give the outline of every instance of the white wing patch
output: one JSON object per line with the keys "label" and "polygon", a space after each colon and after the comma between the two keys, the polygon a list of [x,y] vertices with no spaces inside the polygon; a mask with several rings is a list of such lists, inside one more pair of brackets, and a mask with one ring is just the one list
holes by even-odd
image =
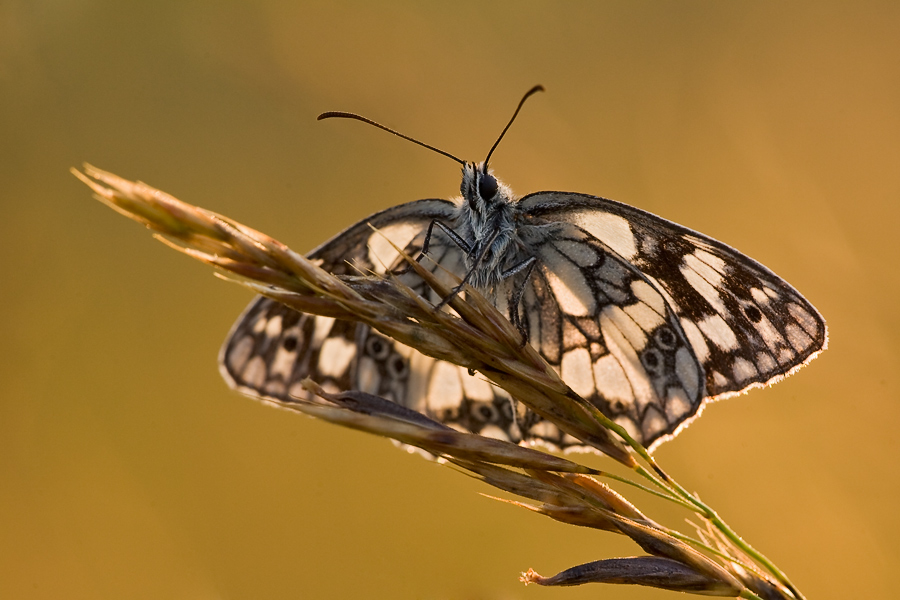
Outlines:
{"label": "white wing patch", "polygon": [[633,260],[637,253],[636,241],[629,222],[621,216],[607,212],[597,211],[582,211],[574,214],[570,222],[584,230],[611,248],[620,256],[626,260]]}
{"label": "white wing patch", "polygon": [[[708,267],[714,272],[723,278],[727,273],[725,260],[704,249],[696,249],[694,253],[685,258],[693,263],[693,259],[702,263]],[[714,276],[708,272],[704,272],[699,269],[696,269],[703,274],[710,282],[714,282]],[[722,278],[717,282],[721,285]]]}
{"label": "white wing patch", "polygon": [[267,372],[266,364],[262,357],[254,356],[247,363],[242,373],[244,378],[250,386],[261,388],[265,380]]}
{"label": "white wing patch", "polygon": [[697,322],[699,328],[707,338],[720,349],[724,351],[734,350],[739,347],[738,341],[735,332],[731,329],[723,318],[718,313],[707,317]]}
{"label": "white wing patch", "polygon": [[775,371],[777,364],[771,354],[765,352],[761,352],[756,355],[756,362],[759,373],[767,375]]}
{"label": "white wing patch", "polygon": [[469,376],[467,371],[461,378],[463,389],[466,397],[481,402],[489,402],[493,400],[494,396],[494,392],[491,384],[487,381],[479,376]]}
{"label": "white wing patch", "polygon": [[647,340],[644,330],[630,317],[626,311],[617,306],[608,306],[603,311],[600,318],[601,329],[605,334],[612,326],[622,335],[630,346],[636,350],[642,350],[646,344]]}
{"label": "white wing patch", "polygon": [[681,272],[684,278],[717,312],[721,314],[727,311],[716,285],[721,284],[722,276],[704,263],[696,259],[692,255],[685,257],[685,262],[681,267]]}
{"label": "white wing patch", "polygon": [[347,340],[337,337],[333,337],[325,340],[322,345],[319,360],[319,370],[325,375],[335,377],[339,377],[343,375],[349,367],[350,363],[356,356],[356,346]]}
{"label": "white wing patch", "polygon": [[591,360],[590,354],[587,348],[581,347],[563,354],[560,369],[563,380],[578,394],[583,397],[588,397],[595,391],[595,384],[592,371]]}
{"label": "white wing patch", "polygon": [[758,372],[755,366],[750,362],[743,358],[735,358],[733,369],[734,370],[733,375],[734,379],[740,382],[746,381],[758,375]]}
{"label": "white wing patch", "polygon": [[638,279],[632,282],[631,286],[631,290],[635,297],[646,305],[662,317],[666,312],[666,300],[657,289],[654,289],[650,284],[643,280]]}
{"label": "white wing patch", "polygon": [[335,321],[333,317],[317,316],[314,322],[314,332],[311,344],[315,347],[320,347],[322,343],[329,334]]}
{"label": "white wing patch", "polygon": [[289,380],[296,362],[298,354],[296,348],[289,350],[283,346],[279,346],[275,353],[275,357],[269,366],[269,370],[270,374],[278,376],[284,381]]}
{"label": "white wing patch", "polygon": [[[377,362],[372,358],[368,356],[364,356],[358,359],[358,365],[356,381],[359,390],[371,394],[378,394],[381,382],[381,377],[378,368]],[[321,369],[321,362],[320,365],[320,370],[325,376],[331,373]]]}
{"label": "white wing patch", "polygon": [[463,397],[463,389],[458,366],[444,362],[436,362],[431,377],[428,393],[428,407],[434,411],[440,411],[449,408],[456,408],[462,404]]}
{"label": "white wing patch", "polygon": [[753,287],[751,291],[752,298],[760,305],[764,305],[768,304],[771,299],[769,295],[766,292],[759,288]]}
{"label": "white wing patch", "polygon": [[688,398],[696,398],[701,391],[702,379],[697,363],[686,348],[679,348],[675,356],[675,371],[684,391],[686,392]]}
{"label": "white wing patch", "polygon": [[681,326],[697,358],[701,363],[705,363],[708,359],[710,355],[710,350],[707,344],[706,339],[696,323],[683,317],[680,321]]}
{"label": "white wing patch", "polygon": [[595,301],[592,293],[581,270],[565,259],[556,251],[548,248],[545,254],[544,271],[550,285],[559,304],[565,307],[566,311],[577,316],[586,316],[592,314],[595,309]]}
{"label": "white wing patch", "polygon": [[648,305],[643,303],[629,305],[624,307],[624,311],[643,331],[651,331],[665,322],[664,316]]}
{"label": "white wing patch", "polygon": [[251,356],[254,349],[254,339],[250,336],[244,336],[235,342],[226,357],[226,365],[228,369],[237,372],[241,372]]}
{"label": "white wing patch", "polygon": [[656,400],[656,395],[651,387],[650,380],[637,355],[636,346],[627,337],[620,327],[622,320],[614,320],[605,310],[600,319],[600,326],[604,339],[607,343],[611,354],[615,357],[626,376],[632,393],[631,400],[640,412],[648,404]]}
{"label": "white wing patch", "polygon": [[801,352],[812,344],[813,340],[801,327],[792,323],[786,326],[786,332],[788,340],[793,348],[798,352]]}
{"label": "white wing patch", "polygon": [[596,360],[593,367],[595,381],[599,394],[610,401],[625,404],[633,404],[634,397],[631,384],[618,358],[610,353]]}
{"label": "white wing patch", "polygon": [[692,409],[692,403],[683,389],[676,387],[668,388],[666,407],[666,415],[669,422],[678,422],[691,413]]}
{"label": "white wing patch", "polygon": [[368,257],[374,271],[379,274],[384,274],[388,268],[395,264],[400,256],[400,252],[395,247],[403,249],[422,231],[421,225],[407,222],[401,222],[381,227],[371,235],[368,241]]}

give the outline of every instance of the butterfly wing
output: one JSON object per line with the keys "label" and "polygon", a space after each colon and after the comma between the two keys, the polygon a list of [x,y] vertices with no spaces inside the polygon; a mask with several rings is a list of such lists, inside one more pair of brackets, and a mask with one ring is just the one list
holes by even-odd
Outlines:
{"label": "butterfly wing", "polygon": [[526,221],[536,224],[556,222],[570,224],[600,241],[626,265],[632,265],[665,301],[667,315],[674,313],[680,338],[686,338],[704,375],[706,397],[716,399],[773,383],[807,363],[827,346],[827,331],[824,320],[815,308],[792,287],[761,264],[718,241],[636,208],[603,198],[563,192],[539,192],[520,199],[519,208]]}
{"label": "butterfly wing", "polygon": [[[307,376],[331,390],[357,389],[361,351],[368,349],[385,373],[384,382],[403,378],[406,365],[400,365],[385,345],[369,340],[368,328],[354,323],[300,313],[277,302],[260,296],[253,301],[235,323],[219,354],[220,371],[230,386],[246,394],[277,404],[293,402],[293,397],[308,397],[299,384]],[[432,219],[446,219],[454,215],[455,205],[446,200],[420,200],[379,212],[345,230],[310,253],[309,257],[326,270],[338,275],[354,275],[373,272],[384,273],[400,256],[387,240],[404,249],[422,237]],[[394,380],[395,389],[402,385]]]}
{"label": "butterfly wing", "polygon": [[[521,440],[511,398],[503,391],[456,365],[430,358],[361,324],[301,313],[262,296],[255,299],[238,319],[219,353],[220,372],[232,388],[277,406],[289,404],[309,395],[299,384],[308,376],[329,391],[359,390],[381,396],[460,429],[517,442]],[[309,255],[324,269],[336,274],[382,273],[400,267],[400,257],[388,240],[415,256],[421,249],[427,229],[432,220],[453,224],[457,206],[446,200],[420,200],[377,213],[332,238]],[[464,257],[448,237],[436,228],[432,237],[428,259],[421,262],[441,277],[461,276],[465,273]],[[431,300],[439,301],[419,278],[410,273],[401,279]]]}
{"label": "butterfly wing", "polygon": [[[682,422],[698,411],[706,394],[703,372],[691,345],[670,305],[643,273],[596,237],[570,223],[550,221],[544,224],[519,227],[526,247],[539,264],[525,284],[520,313],[531,343],[574,391],[592,403],[604,414],[628,430],[631,436],[646,446],[676,431]],[[536,421],[525,424],[525,437],[564,448],[583,446],[576,440],[562,436],[549,422]]]}
{"label": "butterfly wing", "polygon": [[[517,206],[524,252],[511,258],[512,264],[533,256],[538,264],[526,282],[522,273],[490,291],[501,308],[521,288],[520,316],[531,342],[572,388],[649,447],[670,437],[702,410],[703,402],[774,382],[809,361],[826,345],[826,328],[818,312],[785,282],[753,260],[712,239],[635,208],[606,199],[570,193],[543,192],[524,197]],[[358,389],[385,397],[457,428],[516,442],[541,442],[561,448],[583,448],[583,444],[510,399],[503,391],[449,363],[431,359],[360,324],[302,314],[263,297],[256,299],[236,323],[219,356],[223,376],[235,389],[275,404],[287,404],[307,395],[298,383],[308,376],[330,390]],[[380,273],[398,267],[398,255],[387,239],[415,256],[421,249],[428,226],[435,219],[454,230],[458,211],[455,204],[441,200],[423,200],[385,210],[346,230],[309,255],[335,274]],[[466,268],[462,251],[438,228],[434,229],[426,264],[440,277],[463,276]],[[440,301],[420,279],[405,275],[405,283],[434,302]]]}

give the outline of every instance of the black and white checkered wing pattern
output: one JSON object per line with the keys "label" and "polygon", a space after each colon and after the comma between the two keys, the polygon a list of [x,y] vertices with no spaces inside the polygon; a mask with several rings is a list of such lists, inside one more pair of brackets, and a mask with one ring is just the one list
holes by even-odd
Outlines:
{"label": "black and white checkered wing pattern", "polygon": [[705,379],[705,396],[714,399],[742,392],[752,387],[771,384],[805,364],[826,347],[827,331],[824,321],[815,308],[790,285],[754,260],[713,239],[630,206],[598,197],[560,192],[542,192],[524,197],[520,202],[521,211],[535,223],[562,222],[571,224],[600,241],[619,257],[621,263],[641,272],[642,280],[664,299],[667,315],[674,313],[675,321],[667,320],[667,326],[677,327],[679,339],[687,339]]}
{"label": "black and white checkered wing pattern", "polygon": [[[706,394],[702,369],[676,315],[664,297],[642,273],[596,237],[571,224],[551,223],[530,230],[536,241],[530,247],[539,264],[526,286],[520,313],[531,343],[574,391],[597,406],[603,413],[624,427],[634,438],[648,446],[664,436],[674,433],[682,422],[698,411]],[[564,447],[579,446],[578,441],[564,437],[550,423],[539,421],[524,427],[526,437]]]}
{"label": "black and white checkered wing pattern", "polygon": [[[757,262],[712,239],[635,208],[602,198],[570,193],[544,192],[523,197],[516,205],[516,246],[505,255],[507,268],[534,260],[533,270],[520,270],[485,292],[504,311],[510,312],[509,300],[519,298],[518,315],[531,343],[574,391],[590,401],[649,448],[670,437],[701,412],[704,402],[775,382],[812,359],[827,343],[826,325],[816,310],[792,287]],[[264,298],[257,298],[236,323],[219,356],[225,380],[240,391],[278,405],[306,395],[298,383],[308,376],[330,390],[354,389],[376,394],[459,429],[517,442],[543,442],[563,449],[583,446],[511,399],[503,391],[449,363],[435,360],[359,324],[301,314]],[[451,231],[462,232],[459,205],[444,200],[422,200],[383,211],[344,231],[309,255],[335,274],[381,273],[403,267],[390,241],[415,256],[422,248],[429,225],[436,220]],[[467,273],[465,254],[441,227],[434,227],[427,257],[420,263],[451,285]],[[402,281],[436,304],[441,300],[410,271]]]}
{"label": "black and white checkered wing pattern", "polygon": [[[309,396],[299,383],[308,376],[330,391],[359,390],[377,395],[464,430],[516,442],[521,440],[512,401],[503,390],[453,364],[435,360],[378,333],[365,325],[299,313],[275,301],[258,296],[238,319],[220,352],[220,370],[228,383],[243,393],[276,405],[284,405]],[[381,273],[402,267],[399,256],[387,239],[414,256],[421,250],[427,228],[433,219],[451,223],[455,213],[453,203],[441,200],[423,200],[385,210],[346,230],[310,254],[325,269],[337,274]],[[429,258],[421,262],[452,284],[452,276],[461,277],[465,274],[464,258],[459,249],[440,231],[433,236]],[[410,273],[401,277],[416,290],[438,303],[420,279]]]}
{"label": "black and white checkered wing pattern", "polygon": [[[245,311],[234,325],[220,352],[220,369],[228,384],[244,393],[277,404],[293,402],[293,397],[308,397],[299,384],[308,376],[333,392],[372,386],[400,402],[406,398],[405,388],[409,370],[408,349],[400,354],[394,351],[393,344],[364,326],[327,317],[302,314],[266,297],[258,297]],[[397,260],[399,255],[387,240],[402,248],[420,248],[427,228],[433,219],[445,219],[453,214],[454,204],[444,200],[420,200],[380,212],[340,233],[310,254],[325,270],[337,274],[385,273]]]}

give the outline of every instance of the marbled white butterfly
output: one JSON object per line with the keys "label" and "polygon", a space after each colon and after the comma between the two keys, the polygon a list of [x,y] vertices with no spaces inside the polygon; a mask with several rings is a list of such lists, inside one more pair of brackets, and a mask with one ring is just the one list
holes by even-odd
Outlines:
{"label": "marbled white butterfly", "polygon": [[[503,310],[570,387],[650,448],[669,438],[699,414],[705,402],[771,384],[807,363],[827,346],[826,326],[818,311],[793,288],[762,265],[718,241],[628,205],[595,196],[564,192],[538,192],[518,198],[488,170],[488,160],[529,95],[543,88],[537,86],[527,93],[483,164],[468,163],[359,116],[346,113],[326,113],[319,118],[338,116],[365,121],[450,157],[462,164],[461,199],[421,199],[378,212],[337,235],[308,255],[334,274],[403,272],[401,259],[388,240],[412,255],[428,255],[420,261],[452,285],[449,272],[464,278]],[[362,325],[299,313],[261,296],[248,307],[233,328],[220,354],[221,372],[230,385],[244,393],[277,404],[288,404],[308,394],[298,383],[308,376],[330,390],[361,390],[387,398],[459,429],[521,443],[541,442],[560,448],[582,448],[581,443],[511,399],[506,393],[463,368],[427,357]],[[442,302],[409,270],[399,277],[437,305]]]}

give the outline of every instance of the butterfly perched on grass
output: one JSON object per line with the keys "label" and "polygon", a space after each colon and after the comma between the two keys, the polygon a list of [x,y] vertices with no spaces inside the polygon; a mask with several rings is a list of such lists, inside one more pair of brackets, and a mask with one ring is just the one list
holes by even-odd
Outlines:
{"label": "butterfly perched on grass", "polygon": [[[362,120],[452,158],[462,164],[461,198],[417,200],[381,211],[348,228],[308,255],[334,274],[392,273],[439,307],[443,303],[404,263],[394,246],[404,249],[452,287],[463,280],[491,299],[571,388],[649,448],[669,438],[698,415],[706,402],[775,382],[810,361],[827,345],[827,330],[821,315],[794,288],[756,261],[715,240],[644,211],[605,198],[570,192],[537,192],[519,198],[492,174],[487,162],[527,98],[542,87],[537,86],[527,93],[483,163],[470,163],[351,113],[326,113],[319,117],[344,117]],[[261,296],[248,307],[233,328],[220,354],[221,372],[230,385],[244,393],[280,405],[308,395],[299,383],[308,376],[328,390],[360,390],[381,396],[459,429],[520,443],[541,443],[560,448],[582,448],[583,444],[513,400],[505,392],[459,366],[430,358],[361,324],[300,313]]]}

